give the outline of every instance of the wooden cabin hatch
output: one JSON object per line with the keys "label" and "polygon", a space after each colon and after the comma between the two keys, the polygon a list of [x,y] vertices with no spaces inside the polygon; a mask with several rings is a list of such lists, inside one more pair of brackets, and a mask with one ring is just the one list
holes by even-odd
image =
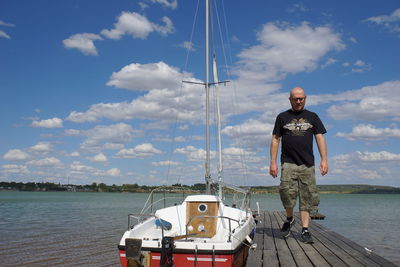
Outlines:
{"label": "wooden cabin hatch", "polygon": [[188,226],[188,234],[195,234],[196,237],[212,238],[216,233],[217,224],[218,218],[214,218],[196,217],[197,216],[218,216],[219,202],[196,202],[187,202],[187,208],[186,223],[190,222]]}

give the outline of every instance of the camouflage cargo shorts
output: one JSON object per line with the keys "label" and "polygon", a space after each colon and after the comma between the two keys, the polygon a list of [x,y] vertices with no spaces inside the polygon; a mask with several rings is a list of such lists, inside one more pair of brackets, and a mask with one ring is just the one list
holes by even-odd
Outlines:
{"label": "camouflage cargo shorts", "polygon": [[315,212],[317,211],[320,199],[319,198],[319,194],[316,186],[315,171],[315,166],[309,167],[302,165],[298,166],[298,165],[290,163],[284,163],[281,168],[281,183],[279,189],[280,196],[282,203],[285,208],[294,208],[296,204],[297,196],[299,196],[299,207],[300,211],[304,211]]}

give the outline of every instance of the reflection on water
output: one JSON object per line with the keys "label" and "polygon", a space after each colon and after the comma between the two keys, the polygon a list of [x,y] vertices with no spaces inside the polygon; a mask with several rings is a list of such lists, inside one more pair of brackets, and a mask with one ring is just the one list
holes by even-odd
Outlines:
{"label": "reflection on water", "polygon": [[[127,226],[127,214],[139,212],[147,199],[148,194],[114,193],[35,192],[0,192],[0,256],[1,266],[117,266],[119,262],[117,247],[119,240]],[[327,216],[326,220],[318,222],[370,249],[390,260],[400,265],[400,246],[398,242],[400,235],[397,224],[400,220],[400,213],[397,209],[400,205],[400,195],[321,195],[320,212]],[[279,195],[254,195],[252,199],[252,209],[256,208],[255,202],[259,202],[261,210],[282,210]]]}

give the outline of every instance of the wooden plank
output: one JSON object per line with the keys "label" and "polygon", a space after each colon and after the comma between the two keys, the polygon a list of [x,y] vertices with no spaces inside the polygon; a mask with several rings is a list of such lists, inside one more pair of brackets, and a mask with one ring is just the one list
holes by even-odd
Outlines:
{"label": "wooden plank", "polygon": [[[319,264],[324,264],[326,266],[333,266],[337,267],[348,266],[342,259],[332,252],[329,248],[324,245],[323,240],[320,239],[318,233],[313,231],[312,233],[314,241],[314,245],[313,243],[312,246],[320,255],[325,261],[325,263],[321,263]],[[294,225],[294,229],[300,233],[301,231],[302,230],[302,226],[300,222],[300,218],[296,218],[299,222],[300,223]],[[314,259],[312,261],[314,265],[319,266]],[[309,247],[309,245],[305,244],[304,245]],[[301,238],[300,234],[298,238]],[[301,242],[300,239],[299,242]]]}
{"label": "wooden plank", "polygon": [[[301,224],[301,220],[296,219],[296,221],[292,229],[293,230],[290,236],[286,241],[291,249],[295,259],[298,266],[307,266],[311,265],[318,266],[330,266],[327,261],[323,258],[313,245],[303,243],[301,240],[301,236],[300,234],[302,226]],[[283,212],[276,213],[281,219],[282,221],[286,219],[286,217]]]}
{"label": "wooden plank", "polygon": [[246,266],[250,267],[255,266],[261,267],[263,263],[263,259],[262,258],[263,254],[263,250],[255,249],[256,250],[250,249],[247,260],[246,265]]}
{"label": "wooden plank", "polygon": [[[330,251],[339,259],[349,266],[363,266],[360,262],[355,259],[342,248],[323,235],[321,233],[318,229],[315,229],[315,223],[310,224],[310,231],[312,231],[313,238],[318,240]],[[300,220],[300,216],[297,214],[295,215],[296,219]],[[334,259],[331,264],[335,265],[336,261]]]}
{"label": "wooden plank", "polygon": [[257,246],[255,249],[249,248],[249,253],[246,264],[247,267],[257,266],[261,267],[263,262],[262,257],[263,257],[264,229],[264,219],[265,213],[263,212],[255,219],[259,220],[257,224],[254,238],[253,243],[257,244]]}
{"label": "wooden plank", "polygon": [[263,253],[263,267],[279,267],[280,265],[276,250],[264,250]]}
{"label": "wooden plank", "polygon": [[[286,241],[280,234],[280,224],[279,226],[275,218],[275,221],[271,215],[272,229],[272,230],[274,238],[277,251],[277,255],[281,266],[295,266],[295,262],[293,258],[292,254],[288,246],[287,245]],[[276,217],[274,214],[278,212],[273,212],[273,216]]]}
{"label": "wooden plank", "polygon": [[273,266],[319,266],[352,266],[396,266],[395,264],[385,259],[374,253],[367,253],[363,247],[335,232],[313,221],[310,226],[310,230],[313,236],[314,244],[304,244],[301,240],[301,220],[298,213],[295,213],[296,222],[292,229],[290,237],[286,239],[281,236],[280,229],[283,222],[286,218],[284,212],[271,212],[265,211],[260,214],[255,236],[254,240],[258,248],[249,250],[249,255],[246,266]]}
{"label": "wooden plank", "polygon": [[272,223],[272,217],[270,212],[265,212],[264,215],[265,226],[264,231],[264,241],[263,262],[263,266],[279,266],[279,260],[277,250],[275,245],[275,241],[273,232]]}
{"label": "wooden plank", "polygon": [[265,217],[264,217],[265,222],[264,227],[265,225],[264,232],[264,247],[263,245],[264,250],[272,250],[276,251],[276,249],[273,231],[271,218],[271,214],[270,212],[266,212],[264,213]]}
{"label": "wooden plank", "polygon": [[329,233],[345,243],[352,248],[357,251],[366,258],[370,259],[371,260],[377,264],[381,266],[393,266],[393,267],[397,266],[397,265],[382,257],[375,253],[367,252],[363,247],[351,240],[341,235],[322,225],[318,224],[316,224],[316,228],[317,228],[321,231],[326,232],[324,233]]}
{"label": "wooden plank", "polygon": [[339,238],[338,234],[330,230],[327,231],[321,228],[316,224],[314,228],[315,229],[319,229],[319,232],[328,239],[339,247],[344,250],[355,259],[361,263],[361,264],[369,266],[380,266],[380,265],[373,261],[367,257],[366,257],[361,253],[354,248],[354,247],[350,246],[340,239]]}

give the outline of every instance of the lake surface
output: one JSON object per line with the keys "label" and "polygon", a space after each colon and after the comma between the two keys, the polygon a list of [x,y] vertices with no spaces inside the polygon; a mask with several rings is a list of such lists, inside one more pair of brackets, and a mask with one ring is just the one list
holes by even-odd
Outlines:
{"label": "lake surface", "polygon": [[[127,226],[127,214],[140,212],[149,194],[117,193],[40,192],[11,192],[1,191],[0,196],[0,266],[119,266],[117,246],[121,237]],[[327,216],[325,220],[318,222],[363,246],[372,250],[400,266],[400,233],[399,229],[400,215],[400,195],[354,195],[335,194],[321,196],[320,212]],[[253,195],[252,206],[254,210],[258,201],[261,210],[282,210],[279,196],[273,194],[265,195]]]}

